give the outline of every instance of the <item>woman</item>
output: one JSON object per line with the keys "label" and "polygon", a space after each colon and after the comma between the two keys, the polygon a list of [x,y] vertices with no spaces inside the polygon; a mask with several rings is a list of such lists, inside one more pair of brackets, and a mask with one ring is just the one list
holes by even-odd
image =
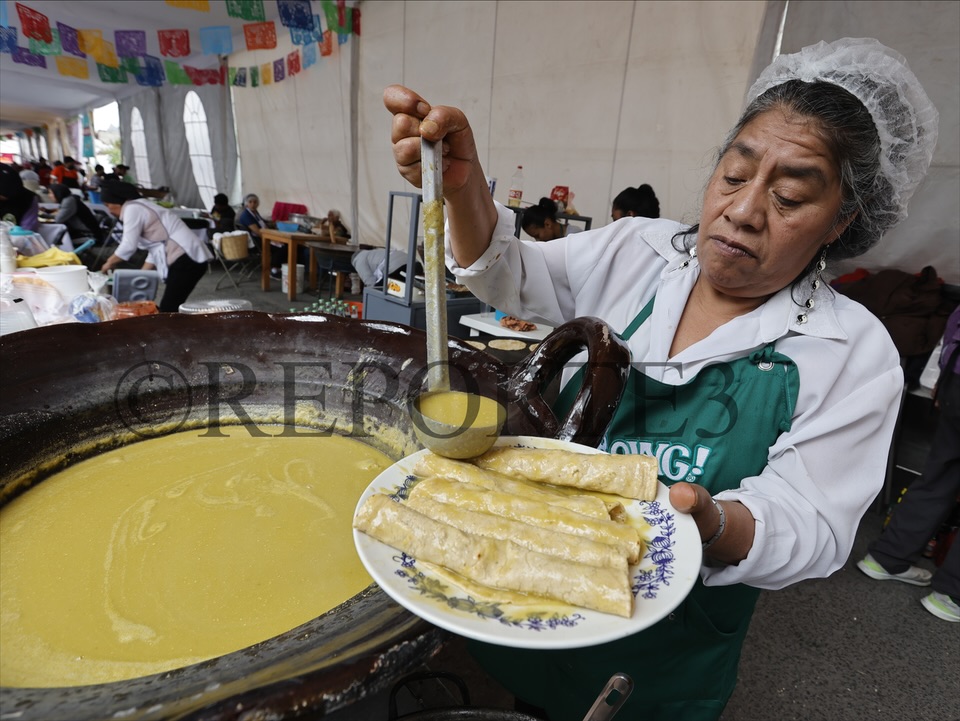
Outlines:
{"label": "woman", "polygon": [[101,204],[101,198],[100,190],[105,177],[105,170],[103,165],[97,164],[94,168],[94,172],[86,181],[83,187],[87,192],[90,202],[94,204]]}
{"label": "woman", "polygon": [[50,193],[51,199],[60,205],[53,222],[66,225],[72,238],[95,238],[98,243],[103,243],[105,234],[96,217],[86,204],[65,185],[61,184],[56,184],[50,187]]}
{"label": "woman", "polygon": [[39,196],[25,187],[17,169],[10,165],[0,163],[0,220],[13,224],[34,232],[38,232],[39,222]]}
{"label": "woman", "polygon": [[[724,145],[703,196],[700,223],[690,228],[672,221],[632,218],[545,244],[514,239],[512,213],[492,203],[467,119],[455,108],[433,107],[410,90],[395,85],[385,90],[385,104],[393,114],[394,157],[404,178],[418,184],[420,135],[444,144],[444,190],[449,222],[448,266],[478,297],[520,317],[537,316],[554,325],[578,316],[601,316],[628,342],[634,362],[627,390],[603,442],[607,451],[625,453],[646,446],[677,451],[659,454],[661,480],[670,484],[671,505],[693,517],[705,544],[701,578],[685,601],[666,620],[620,641],[571,652],[529,652],[475,644],[474,652],[490,673],[521,698],[560,720],[585,707],[614,671],[629,672],[641,688],[620,711],[630,719],[716,719],[734,688],[740,651],[758,591],[836,572],[849,556],[859,519],[882,485],[902,382],[898,354],[878,319],[861,306],[831,292],[820,276],[831,259],[860,255],[906,215],[906,203],[928,169],[937,135],[937,112],[901,57],[874,40],[845,39],[778,58],[751,87],[748,107]],[[703,462],[684,465],[663,462],[683,455]]]}
{"label": "woman", "polygon": [[210,211],[210,216],[215,220],[215,226],[211,232],[214,233],[226,233],[233,232],[236,228],[236,213],[233,207],[230,205],[228,195],[221,193],[214,195],[214,204]]}
{"label": "woman", "polygon": [[324,240],[328,240],[333,243],[339,242],[343,243],[349,240],[351,236],[349,230],[343,221],[341,212],[335,209],[331,209],[325,218],[321,219],[319,235],[323,236]]}
{"label": "woman", "polygon": [[62,163],[56,164],[51,173],[51,181],[55,184],[59,184],[66,185],[68,188],[81,189],[81,176],[85,176],[85,172],[77,167],[75,159],[69,156],[65,156]]}
{"label": "woman", "polygon": [[[262,218],[258,211],[260,201],[258,195],[250,193],[243,198],[243,208],[236,221],[237,228],[249,232],[259,245],[262,239],[260,233],[261,229],[271,227],[270,223]],[[283,243],[271,243],[270,258],[271,276],[278,279],[281,277],[281,266],[287,261],[287,249]]]}
{"label": "woman", "polygon": [[565,237],[568,234],[581,231],[579,228],[560,223],[557,217],[557,204],[549,198],[543,196],[537,205],[524,209],[521,220],[521,226],[523,230],[537,241],[547,241]]}
{"label": "woman", "polygon": [[158,307],[161,312],[177,312],[207,270],[207,263],[214,258],[206,244],[171,211],[141,198],[139,191],[131,184],[116,181],[103,184],[101,192],[103,202],[114,216],[118,217],[122,223],[122,238],[115,252],[103,263],[102,271],[107,272],[133,256],[137,249],[147,249],[148,257],[143,269],[157,269],[165,286],[164,293]]}
{"label": "woman", "polygon": [[611,218],[615,221],[623,217],[637,217],[660,218],[659,202],[653,189],[649,184],[642,184],[637,187],[629,187],[620,192],[613,201],[612,206]]}
{"label": "woman", "polygon": [[19,174],[24,187],[34,193],[41,197],[45,197],[47,195],[40,186],[40,179],[38,174],[34,170],[28,169],[21,170]]}

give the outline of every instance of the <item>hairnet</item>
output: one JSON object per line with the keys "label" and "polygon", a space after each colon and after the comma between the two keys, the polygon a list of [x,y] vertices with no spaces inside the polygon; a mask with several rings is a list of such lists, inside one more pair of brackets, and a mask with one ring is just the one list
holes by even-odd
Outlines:
{"label": "hairnet", "polygon": [[799,80],[810,83],[819,81],[837,85],[856,97],[870,113],[879,136],[881,152],[880,168],[894,190],[892,201],[899,220],[906,217],[907,203],[929,169],[938,135],[938,112],[902,55],[871,38],[845,38],[830,43],[824,42],[805,47],[797,53],[779,56],[760,75],[748,92],[748,104],[769,89],[790,80]]}

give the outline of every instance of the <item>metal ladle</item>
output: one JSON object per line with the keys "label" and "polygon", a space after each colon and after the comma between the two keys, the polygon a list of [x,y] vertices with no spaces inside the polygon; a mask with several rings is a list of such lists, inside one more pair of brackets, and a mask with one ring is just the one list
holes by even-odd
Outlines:
{"label": "metal ladle", "polygon": [[454,458],[469,458],[482,454],[496,442],[506,416],[505,409],[497,403],[497,423],[475,425],[476,410],[471,414],[469,409],[479,409],[480,397],[468,399],[468,412],[463,422],[453,423],[423,415],[421,411],[421,401],[429,395],[450,392],[446,298],[442,177],[442,149],[440,143],[421,139],[422,190],[424,229],[424,261],[427,349],[427,392],[413,401],[411,411],[415,433],[424,446],[438,455]]}

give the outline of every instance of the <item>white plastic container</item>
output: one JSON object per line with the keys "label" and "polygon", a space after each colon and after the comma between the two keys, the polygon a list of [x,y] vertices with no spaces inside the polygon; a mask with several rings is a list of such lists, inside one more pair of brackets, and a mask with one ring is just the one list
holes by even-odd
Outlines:
{"label": "white plastic container", "polygon": [[[295,288],[294,292],[300,293],[304,288],[305,270],[305,264],[296,264]],[[289,279],[288,264],[281,265],[281,284],[282,292],[289,293]]]}
{"label": "white plastic container", "polygon": [[12,333],[37,327],[36,321],[27,303],[25,302],[19,302],[6,298],[0,298],[0,335],[6,335]]}
{"label": "white plastic container", "polygon": [[186,302],[180,305],[179,312],[186,315],[207,314],[236,311],[244,311],[253,309],[253,305],[249,300],[241,299],[212,299]]}
{"label": "white plastic container", "polygon": [[0,273],[7,274],[13,274],[17,269],[17,252],[11,241],[8,231],[5,225],[0,228]]}
{"label": "white plastic container", "polygon": [[60,293],[67,304],[75,297],[90,290],[88,279],[88,269],[81,265],[56,266],[44,267],[35,269],[40,278],[56,288]]}
{"label": "white plastic container", "polygon": [[520,207],[523,193],[523,184],[524,180],[523,175],[522,166],[518,166],[511,179],[507,202],[508,206],[518,208]]}

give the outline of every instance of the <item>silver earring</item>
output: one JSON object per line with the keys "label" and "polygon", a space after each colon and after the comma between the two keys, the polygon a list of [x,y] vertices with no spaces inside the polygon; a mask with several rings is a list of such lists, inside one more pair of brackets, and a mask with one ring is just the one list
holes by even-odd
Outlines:
{"label": "silver earring", "polygon": [[696,246],[692,246],[688,252],[688,259],[683,262],[679,267],[681,269],[688,267],[693,259],[697,257]]}
{"label": "silver earring", "polygon": [[812,310],[815,306],[814,295],[822,282],[822,274],[826,267],[826,258],[828,246],[824,246],[822,250],[820,258],[815,267],[814,277],[810,284],[810,295],[806,301],[801,306],[803,309],[796,319],[797,324],[803,324],[807,322],[808,318],[808,311]]}

